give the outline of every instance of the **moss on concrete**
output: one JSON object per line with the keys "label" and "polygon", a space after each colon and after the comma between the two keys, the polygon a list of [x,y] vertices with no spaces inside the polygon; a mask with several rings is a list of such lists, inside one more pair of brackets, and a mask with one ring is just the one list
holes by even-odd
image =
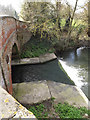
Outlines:
{"label": "moss on concrete", "polygon": [[13,85],[13,96],[17,99],[22,99],[23,95],[25,95],[28,91],[26,93],[25,88],[24,86],[20,87],[22,86],[18,84],[14,84],[16,85]]}
{"label": "moss on concrete", "polygon": [[21,83],[17,85],[18,84],[13,84],[13,92],[14,90],[13,95],[19,102],[25,104],[23,103],[31,104],[35,103],[40,102],[43,100],[50,99],[51,96],[50,95],[48,87],[45,81],[41,82],[30,82],[24,83],[26,82],[22,83]]}

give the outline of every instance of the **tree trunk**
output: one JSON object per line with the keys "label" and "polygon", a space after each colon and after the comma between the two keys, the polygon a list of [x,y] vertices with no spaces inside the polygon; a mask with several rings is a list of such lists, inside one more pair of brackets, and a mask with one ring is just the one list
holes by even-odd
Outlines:
{"label": "tree trunk", "polygon": [[76,0],[76,1],[73,13],[71,18],[69,31],[68,34],[68,41],[70,39],[72,30],[72,24],[74,17],[77,6],[78,0]]}

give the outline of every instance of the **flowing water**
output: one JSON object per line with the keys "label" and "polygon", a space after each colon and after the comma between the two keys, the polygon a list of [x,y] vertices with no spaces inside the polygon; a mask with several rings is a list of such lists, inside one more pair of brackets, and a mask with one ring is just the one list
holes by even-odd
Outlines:
{"label": "flowing water", "polygon": [[72,80],[74,81],[75,85],[82,89],[82,90],[89,99],[90,101],[90,97],[88,93],[88,81],[89,83],[88,79],[89,81],[88,73],[90,69],[89,69],[90,53],[90,48],[80,47],[82,48],[80,48],[76,50],[70,50],[66,52],[64,52],[60,55],[59,55],[60,57],[58,58],[64,69]]}

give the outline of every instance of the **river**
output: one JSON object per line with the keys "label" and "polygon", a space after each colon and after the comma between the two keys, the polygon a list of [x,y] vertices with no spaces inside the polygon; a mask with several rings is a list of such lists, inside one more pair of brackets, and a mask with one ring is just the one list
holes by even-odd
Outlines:
{"label": "river", "polygon": [[89,75],[88,73],[90,72],[89,69],[90,71],[89,67],[90,55],[90,48],[80,47],[82,48],[78,48],[77,50],[70,50],[66,52],[64,52],[58,56],[61,56],[57,58],[59,59],[59,61],[62,65],[64,69],[67,73],[71,79],[72,80],[74,81],[75,85],[82,89],[82,90],[89,99],[90,101],[90,97],[88,91],[88,84],[89,86],[88,81],[89,83],[88,79],[89,80],[88,74]]}

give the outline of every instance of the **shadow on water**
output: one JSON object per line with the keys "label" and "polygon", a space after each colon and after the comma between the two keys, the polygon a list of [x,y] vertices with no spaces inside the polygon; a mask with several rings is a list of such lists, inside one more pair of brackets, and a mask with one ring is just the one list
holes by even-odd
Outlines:
{"label": "shadow on water", "polygon": [[33,65],[27,64],[29,65],[24,65],[12,66],[12,79],[13,83],[20,83],[25,82],[38,81],[49,80],[61,83],[67,84],[74,85],[74,84],[68,77],[60,68],[58,64],[58,60],[57,59],[43,64],[37,64]]}

